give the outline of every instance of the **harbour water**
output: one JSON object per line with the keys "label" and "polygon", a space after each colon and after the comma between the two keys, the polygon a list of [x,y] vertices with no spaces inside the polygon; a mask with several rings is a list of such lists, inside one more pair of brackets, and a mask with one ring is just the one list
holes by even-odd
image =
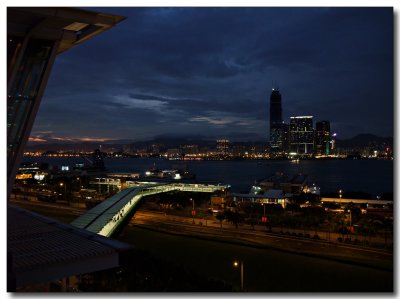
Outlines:
{"label": "harbour water", "polygon": [[[343,191],[364,192],[377,196],[387,192],[393,192],[393,184],[394,176],[393,161],[387,160],[302,160],[298,163],[293,163],[288,160],[277,161],[273,160],[251,160],[229,161],[174,161],[157,158],[107,158],[104,163],[110,172],[139,173],[144,176],[145,171],[153,167],[163,169],[186,168],[195,174],[198,181],[204,181],[217,182],[231,185],[233,192],[248,192],[251,186],[257,180],[268,177],[277,172],[292,174],[302,173],[308,175],[310,180],[320,186],[322,193]],[[78,163],[88,163],[83,158],[75,157],[66,158],[44,157],[25,157],[24,162],[44,162],[61,167],[67,165],[71,168]]]}

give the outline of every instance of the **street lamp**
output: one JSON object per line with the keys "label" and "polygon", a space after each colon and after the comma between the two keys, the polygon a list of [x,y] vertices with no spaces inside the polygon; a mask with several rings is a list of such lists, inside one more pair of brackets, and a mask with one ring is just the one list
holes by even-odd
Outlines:
{"label": "street lamp", "polygon": [[240,265],[241,287],[242,292],[244,289],[244,263],[243,261],[239,261],[236,260],[233,262],[233,266],[236,268],[238,268]]}
{"label": "street lamp", "polygon": [[194,219],[195,211],[195,204],[194,199],[190,198],[190,202],[191,200],[193,205],[192,208],[192,215],[193,223],[192,221],[193,225],[195,223]]}
{"label": "street lamp", "polygon": [[339,191],[339,195],[340,201],[339,202],[341,206],[342,191],[341,188]]}
{"label": "street lamp", "polygon": [[352,213],[350,208],[348,211],[349,213],[350,218],[349,216],[349,222],[350,228],[351,230],[352,222]]}
{"label": "street lamp", "polygon": [[262,222],[264,222],[265,224],[265,228],[266,230],[266,214],[265,207],[265,203],[262,203],[264,213],[263,214]]}
{"label": "street lamp", "polygon": [[59,182],[61,183],[59,184],[61,188],[62,187],[64,186],[64,200],[66,200],[66,184],[63,183],[63,182]]}

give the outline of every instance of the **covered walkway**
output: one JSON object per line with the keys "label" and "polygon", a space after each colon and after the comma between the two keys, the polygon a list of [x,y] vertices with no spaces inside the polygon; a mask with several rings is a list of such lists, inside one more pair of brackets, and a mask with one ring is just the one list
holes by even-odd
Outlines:
{"label": "covered walkway", "polygon": [[224,191],[230,186],[222,185],[194,184],[171,183],[167,183],[163,184],[149,184],[125,189],[106,200],[101,203],[73,221],[71,225],[108,237],[111,237],[129,221],[133,215],[142,199],[147,196],[162,193],[174,191],[199,192],[209,192]]}

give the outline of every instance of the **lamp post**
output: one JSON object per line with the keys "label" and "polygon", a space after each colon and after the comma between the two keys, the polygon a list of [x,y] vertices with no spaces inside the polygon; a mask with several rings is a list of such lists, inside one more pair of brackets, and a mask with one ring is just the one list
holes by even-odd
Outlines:
{"label": "lamp post", "polygon": [[244,289],[244,262],[242,261],[236,261],[236,259],[233,263],[234,267],[237,268],[240,266],[240,270],[241,284],[241,291],[245,290]]}
{"label": "lamp post", "polygon": [[262,221],[263,223],[264,221],[265,227],[266,230],[266,214],[265,207],[265,203],[262,203],[263,209],[263,213],[264,211]]}
{"label": "lamp post", "polygon": [[66,184],[62,182],[61,181],[59,185],[61,186],[59,187],[63,187],[64,185],[64,200],[66,200]]}
{"label": "lamp post", "polygon": [[349,225],[351,229],[352,223],[352,213],[350,208],[348,211],[349,213],[349,217],[350,215],[349,220]]}
{"label": "lamp post", "polygon": [[192,208],[192,217],[193,223],[192,221],[193,225],[195,223],[194,219],[195,211],[195,204],[194,199],[190,198],[190,202],[191,200],[193,205]]}
{"label": "lamp post", "polygon": [[342,192],[341,188],[339,191],[339,195],[340,201],[339,202],[341,207],[341,204]]}

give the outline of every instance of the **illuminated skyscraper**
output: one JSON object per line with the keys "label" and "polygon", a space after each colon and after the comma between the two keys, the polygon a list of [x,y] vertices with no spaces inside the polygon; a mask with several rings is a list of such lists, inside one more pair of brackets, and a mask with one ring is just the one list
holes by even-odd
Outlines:
{"label": "illuminated skyscraper", "polygon": [[290,151],[299,154],[313,154],[314,140],[313,116],[298,116],[296,117],[290,117]]}
{"label": "illuminated skyscraper", "polygon": [[330,143],[331,139],[330,126],[330,122],[328,121],[321,121],[316,123],[315,138],[315,152],[316,154],[325,155],[329,155],[331,152]]}
{"label": "illuminated skyscraper", "polygon": [[283,142],[283,130],[282,123],[283,125],[282,114],[282,100],[280,92],[277,88],[273,88],[270,98],[270,135],[269,137],[271,149],[274,152],[281,152],[283,148],[282,144]]}
{"label": "illuminated skyscraper", "polygon": [[289,151],[290,147],[290,124],[286,123],[283,123],[282,126],[282,151],[286,153]]}
{"label": "illuminated skyscraper", "polygon": [[227,154],[229,150],[230,141],[227,139],[218,139],[217,141],[216,148],[218,153],[221,154]]}

